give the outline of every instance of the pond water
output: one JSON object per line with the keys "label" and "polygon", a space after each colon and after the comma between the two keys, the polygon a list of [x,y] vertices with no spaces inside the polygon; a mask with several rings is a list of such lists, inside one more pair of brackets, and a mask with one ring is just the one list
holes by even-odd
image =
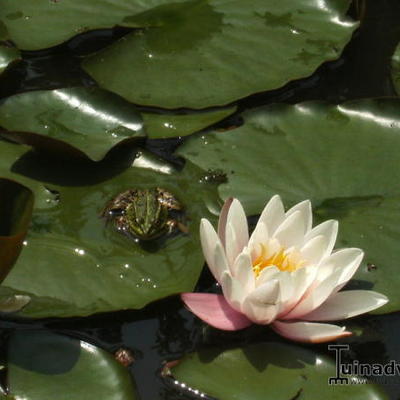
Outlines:
{"label": "pond water", "polygon": [[[34,327],[59,333],[85,340],[113,353],[122,347],[133,351],[134,361],[128,368],[134,379],[141,400],[169,400],[187,398],[191,396],[166,385],[159,373],[164,362],[178,359],[183,355],[200,348],[216,346],[233,347],[238,344],[256,343],[268,340],[286,342],[267,328],[253,327],[241,332],[226,334],[206,326],[184,308],[178,296],[151,303],[140,311],[125,311],[101,314],[82,318],[51,319],[32,321],[9,318],[0,320],[0,329],[5,336],[10,330],[22,330]],[[396,0],[367,0],[359,2],[363,11],[361,28],[357,31],[339,59],[322,65],[310,76],[299,81],[292,82],[280,89],[250,96],[238,101],[239,112],[275,102],[293,104],[307,100],[326,100],[335,104],[350,99],[385,96],[396,96],[391,77],[390,60],[396,45],[400,42],[400,2]],[[81,85],[92,86],[96,84],[80,67],[80,57],[112,43],[127,33],[128,29],[101,30],[83,34],[70,40],[65,44],[43,51],[23,51],[23,61],[6,72],[0,79],[0,99],[29,90],[51,89]],[[365,317],[357,320],[364,324],[364,334],[356,340],[349,339],[352,351],[350,357],[361,362],[387,362],[391,360],[400,360],[400,343],[398,335],[400,328],[400,317],[395,313],[390,315]],[[174,163],[179,168],[184,162],[171,153],[184,142],[184,137],[166,140],[148,139],[144,147]],[[207,291],[213,290],[214,283],[211,274],[205,268],[196,289]],[[400,384],[394,378],[384,386],[392,400],[400,399]],[[236,114],[217,126],[229,127],[240,122]],[[332,357],[325,344],[309,347]],[[51,181],[53,172],[44,167],[41,173],[46,174],[46,181]],[[18,167],[29,176],[29,163]],[[357,7],[353,6],[349,14],[356,16]],[[113,168],[111,159],[105,168]]]}

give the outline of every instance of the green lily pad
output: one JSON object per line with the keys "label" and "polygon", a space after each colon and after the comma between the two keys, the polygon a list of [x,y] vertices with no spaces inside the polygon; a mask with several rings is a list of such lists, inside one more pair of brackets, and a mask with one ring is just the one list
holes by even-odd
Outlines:
{"label": "green lily pad", "polygon": [[[37,0],[33,3],[28,0],[1,0],[0,21],[4,29],[8,29],[10,38],[22,50],[37,50],[58,45],[74,36],[89,30],[115,27],[117,25],[123,25],[122,21],[128,15],[133,15],[159,4],[166,3],[170,0],[151,0],[144,2],[140,0],[117,0],[112,2],[93,0],[88,0],[84,3],[78,0],[61,1],[57,0]],[[1,26],[0,28],[0,39],[1,37]]]}
{"label": "green lily pad", "polygon": [[21,59],[21,55],[18,49],[0,44],[0,74],[4,72],[8,67],[10,65],[15,62],[20,60]]}
{"label": "green lily pad", "polygon": [[35,198],[35,208],[50,208],[55,204],[54,196],[51,192],[48,187],[41,183],[27,178],[20,175],[11,170],[11,166],[25,153],[27,152],[29,148],[25,146],[10,143],[0,140],[0,178],[6,178],[17,181],[32,190]]}
{"label": "green lily pad", "polygon": [[[336,376],[335,362],[327,357],[304,348],[280,343],[262,343],[243,348],[239,348],[222,352],[212,349],[203,350],[186,356],[175,366],[171,368],[172,376],[178,381],[184,384],[183,391],[190,387],[192,392],[197,390],[219,400],[271,400],[312,399],[323,398],[327,400],[334,400],[343,398],[380,400],[388,398],[380,387],[372,384],[348,385],[328,385],[329,378]],[[182,386],[178,384],[177,388],[182,390]]]}
{"label": "green lily pad", "polygon": [[[130,168],[116,176],[97,184],[70,187],[52,185],[51,188],[59,193],[59,202],[49,209],[34,209],[31,227],[23,250],[12,271],[0,288],[0,294],[23,294],[31,297],[31,301],[24,309],[20,315],[40,318],[53,316],[64,317],[85,315],[101,312],[140,308],[152,301],[180,292],[193,290],[204,262],[200,246],[198,231],[199,219],[204,216],[212,217],[207,209],[217,201],[216,186],[200,182],[203,171],[188,163],[180,173],[168,164],[152,158],[143,153]],[[117,231],[111,222],[107,224],[100,216],[107,203],[117,195],[131,188],[147,188],[156,186],[171,191],[184,206],[185,214],[183,223],[187,226],[189,232],[174,235],[157,244],[151,243],[143,246]],[[13,144],[3,143],[9,147]]]}
{"label": "green lily pad", "polygon": [[387,295],[391,301],[375,313],[393,312],[400,309],[400,297],[398,289],[400,282],[397,266],[400,262],[400,190],[398,170],[400,159],[400,99],[377,99],[350,102],[336,106],[313,102],[296,105],[274,105],[244,114],[244,126],[225,132],[213,132],[200,136],[192,136],[177,152],[204,169],[212,168],[225,170],[228,177],[228,183],[220,185],[219,190],[222,198],[233,196],[242,200],[248,215],[260,213],[267,200],[276,193],[282,196],[287,206],[305,199],[311,199],[318,220],[334,218],[340,221],[339,240],[337,246],[360,247],[366,252],[364,263],[356,275],[354,283],[358,288],[372,288]]}
{"label": "green lily pad", "polygon": [[237,0],[227,2],[223,0],[191,0],[186,2],[177,1],[159,5],[138,15],[132,14],[123,20],[131,26],[143,27],[147,29],[130,33],[117,42],[85,60],[82,67],[102,86],[137,104],[156,106],[169,109],[184,107],[197,109],[226,104],[254,93],[279,88],[291,80],[308,76],[324,61],[336,59],[358,25],[345,15],[350,4],[349,0],[324,1],[322,5],[318,0],[300,0],[294,5],[292,0],[273,1],[254,0],[250,3]]}
{"label": "green lily pad", "polygon": [[134,400],[138,398],[134,384],[127,370],[112,357],[109,353],[86,342],[47,332],[31,330],[33,331],[18,331],[11,336],[8,346],[8,361],[7,366],[9,395],[0,397],[2,399],[51,400],[57,399],[62,400],[66,399],[82,400],[87,399],[90,392],[90,397],[99,400]]}
{"label": "green lily pad", "polygon": [[399,43],[396,48],[394,53],[392,57],[391,66],[392,70],[391,71],[393,84],[398,95],[399,94],[400,96],[400,43]]}
{"label": "green lily pad", "polygon": [[109,92],[96,88],[77,87],[77,88],[27,92],[9,97],[0,104],[0,126],[8,130],[4,135],[20,142],[40,148],[50,148],[51,152],[58,151],[74,151],[95,161],[102,159],[111,148],[122,142],[144,136],[141,117],[132,104]]}
{"label": "green lily pad", "polygon": [[33,194],[31,190],[24,186],[16,182],[4,178],[0,178],[0,271],[0,282],[2,282],[10,271],[22,249],[24,239],[26,235],[31,219],[33,207]]}
{"label": "green lily pad", "polygon": [[165,113],[159,114],[147,112],[142,113],[145,128],[148,137],[152,139],[162,139],[166,138],[187,136],[195,132],[197,132],[213,124],[222,120],[232,114],[236,111],[236,106],[224,109],[193,113],[175,114]]}

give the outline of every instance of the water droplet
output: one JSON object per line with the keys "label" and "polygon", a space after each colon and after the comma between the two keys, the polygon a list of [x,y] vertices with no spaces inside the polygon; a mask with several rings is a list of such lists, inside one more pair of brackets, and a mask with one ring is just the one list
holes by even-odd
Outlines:
{"label": "water droplet", "polygon": [[369,272],[377,270],[378,267],[375,264],[371,263],[367,263],[367,269]]}

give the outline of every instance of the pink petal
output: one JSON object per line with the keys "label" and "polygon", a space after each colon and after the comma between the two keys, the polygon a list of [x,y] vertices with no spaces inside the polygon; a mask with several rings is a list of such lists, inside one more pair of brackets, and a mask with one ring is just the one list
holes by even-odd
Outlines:
{"label": "pink petal", "polygon": [[339,327],[335,325],[307,322],[284,322],[276,321],[272,323],[272,327],[278,334],[291,340],[308,343],[321,343],[335,340],[342,337],[350,336],[352,332],[345,331],[345,327]]}
{"label": "pink petal", "polygon": [[218,329],[233,331],[245,328],[251,325],[252,323],[245,315],[235,310],[226,302],[225,298],[221,295],[202,293],[181,293],[181,299],[193,314],[194,314],[208,324]]}
{"label": "pink petal", "polygon": [[225,202],[221,210],[218,223],[218,235],[224,247],[225,247],[225,235],[227,218],[229,210],[230,207],[233,201],[233,198],[228,198]]}

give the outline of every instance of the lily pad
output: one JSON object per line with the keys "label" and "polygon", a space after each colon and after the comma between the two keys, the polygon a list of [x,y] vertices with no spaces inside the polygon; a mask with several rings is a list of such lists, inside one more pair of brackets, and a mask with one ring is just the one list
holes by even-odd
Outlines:
{"label": "lily pad", "polygon": [[141,117],[133,105],[113,94],[97,88],[91,88],[77,87],[77,88],[27,92],[9,97],[0,104],[0,126],[7,130],[3,135],[23,143],[40,148],[49,148],[53,152],[76,152],[95,161],[102,159],[111,148],[125,141],[144,136]]}
{"label": "lily pad", "polygon": [[213,124],[222,120],[232,114],[236,111],[236,107],[230,107],[230,108],[193,113],[172,114],[170,113],[154,113],[146,112],[142,113],[147,136],[152,139],[162,139],[166,138],[187,136],[193,133],[201,130]]}
{"label": "lily pad", "polygon": [[6,179],[0,178],[0,271],[0,283],[4,280],[14,264],[22,248],[24,238],[25,238],[31,219],[33,207],[33,194],[31,190],[24,186],[16,182]]}
{"label": "lily pad", "polygon": [[391,70],[393,84],[398,95],[400,95],[400,43],[399,43],[396,48],[394,53],[392,57],[391,65],[392,71]]}
{"label": "lily pad", "polygon": [[29,400],[65,400],[69,399],[80,400],[88,399],[88,392],[91,398],[95,398],[99,400],[134,400],[138,398],[134,384],[126,368],[119,364],[109,353],[86,342],[47,332],[32,330],[18,331],[12,335],[8,344],[8,359],[7,368],[9,395],[0,397],[4,399],[19,398]]}
{"label": "lily pad", "polygon": [[[188,163],[180,173],[168,164],[152,158],[143,153],[134,163],[132,167],[114,177],[97,184],[81,186],[51,186],[59,195],[59,202],[49,209],[35,209],[30,230],[23,250],[15,266],[0,289],[0,294],[26,294],[32,299],[20,314],[32,317],[61,317],[80,316],[101,312],[140,308],[152,301],[177,293],[193,290],[204,262],[198,235],[198,224],[201,217],[211,216],[208,209],[217,200],[216,186],[200,182],[203,171]],[[183,205],[185,214],[183,223],[188,227],[188,233],[181,233],[167,237],[164,241],[142,245],[116,230],[112,222],[108,223],[100,216],[107,203],[117,195],[129,189],[159,187],[169,190]]]}
{"label": "lily pad", "polygon": [[400,262],[400,190],[398,168],[400,160],[400,99],[376,99],[350,102],[336,106],[314,102],[291,105],[275,105],[245,113],[243,126],[226,132],[212,132],[208,134],[193,136],[179,149],[178,153],[204,169],[212,168],[225,170],[228,177],[228,183],[220,185],[219,190],[222,198],[233,196],[242,200],[248,215],[259,213],[268,199],[278,192],[288,206],[304,199],[312,200],[317,219],[338,219],[340,223],[338,246],[359,247],[365,251],[364,265],[360,268],[352,284],[359,288],[370,288],[383,293],[389,297],[389,303],[374,313],[384,313],[400,310],[400,297],[398,289],[400,282],[397,266]]}
{"label": "lily pad", "polygon": [[0,44],[0,74],[4,72],[8,67],[10,65],[15,62],[20,60],[21,56],[19,50],[15,48]]}
{"label": "lily pad", "polygon": [[312,399],[323,398],[327,400],[334,400],[342,398],[380,400],[388,398],[380,387],[370,384],[350,385],[328,385],[329,378],[336,376],[335,363],[327,357],[316,353],[310,350],[280,343],[261,343],[243,348],[239,348],[222,352],[212,349],[203,350],[186,356],[175,366],[171,370],[173,377],[184,386],[177,384],[177,390],[200,392],[219,400],[271,400]]}
{"label": "lily pad", "polygon": [[177,1],[160,5],[137,15],[132,14],[123,19],[126,24],[147,29],[130,33],[115,43],[84,61],[83,67],[102,86],[137,104],[156,106],[169,109],[184,107],[197,109],[226,104],[254,93],[278,88],[292,80],[310,75],[320,64],[328,60],[336,59],[358,25],[345,15],[350,4],[349,0],[329,0],[322,3],[317,0],[300,0],[294,5],[293,1],[254,0],[250,3],[239,0],[228,1],[222,0],[191,0],[186,2]]}

